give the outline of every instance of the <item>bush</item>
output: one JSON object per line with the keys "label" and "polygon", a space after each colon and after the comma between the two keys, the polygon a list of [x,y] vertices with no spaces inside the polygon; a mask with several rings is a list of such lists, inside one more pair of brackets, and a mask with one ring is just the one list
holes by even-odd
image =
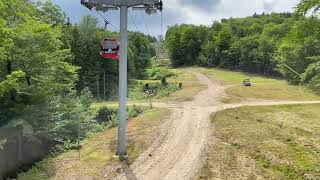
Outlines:
{"label": "bush", "polygon": [[106,123],[110,121],[111,119],[111,115],[115,113],[115,110],[112,109],[107,107],[102,107],[102,108],[98,110],[95,120],[96,118],[97,122],[102,123]]}
{"label": "bush", "polygon": [[[118,117],[119,119],[118,113],[118,109],[114,108],[102,107],[98,110],[96,117],[96,121],[99,122],[100,126],[105,126],[107,129],[110,128],[114,127],[118,125]],[[143,109],[135,105],[131,106],[128,106],[127,109],[128,118],[132,118],[136,117],[143,112]],[[98,127],[95,129],[99,129],[101,130],[98,125]]]}
{"label": "bush", "polygon": [[315,92],[315,93],[320,94],[320,77],[319,75],[315,75],[317,76],[313,77],[309,83],[310,88]]}
{"label": "bush", "polygon": [[161,81],[162,85],[168,85],[166,77],[162,77]]}
{"label": "bush", "polygon": [[145,88],[145,84],[148,83],[151,88],[155,91],[155,95],[154,98],[158,98],[167,97],[172,93],[178,90],[178,89],[179,88],[174,85],[168,84],[165,80],[165,84],[163,84],[163,82],[158,81],[154,82],[146,81],[137,81],[136,83],[132,84],[131,83],[131,88],[129,92],[129,98],[135,100],[139,100],[148,99],[149,97],[145,94],[144,90]]}
{"label": "bush", "polygon": [[307,84],[308,84],[310,88],[316,92],[318,94],[320,94],[320,60],[320,56],[315,59],[316,60],[318,60],[318,62],[310,64],[303,75],[303,77],[302,81]]}
{"label": "bush", "polygon": [[143,110],[135,105],[128,107],[127,110],[128,114],[128,118],[132,118],[136,117],[143,112]]}
{"label": "bush", "polygon": [[167,78],[175,75],[174,74],[170,69],[169,69],[165,67],[158,67],[156,68],[148,69],[147,72],[149,79],[156,80],[162,80],[163,78]]}

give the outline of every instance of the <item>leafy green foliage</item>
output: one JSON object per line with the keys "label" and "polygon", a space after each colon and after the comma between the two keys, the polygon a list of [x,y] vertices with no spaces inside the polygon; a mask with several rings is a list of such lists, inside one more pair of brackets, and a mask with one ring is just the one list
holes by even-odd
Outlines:
{"label": "leafy green foliage", "polygon": [[102,108],[98,110],[96,117],[96,119],[99,123],[106,122],[110,121],[111,119],[112,114],[114,114],[114,110],[111,108],[106,107],[102,107]]}
{"label": "leafy green foliage", "polygon": [[320,1],[318,0],[301,0],[301,1],[298,5],[296,9],[297,13],[303,14],[304,15],[308,13],[310,11],[315,14],[319,12],[320,8]]}
{"label": "leafy green foliage", "polygon": [[144,111],[143,108],[139,107],[135,105],[131,106],[130,105],[127,109],[128,114],[128,118],[132,118],[136,117]]}
{"label": "leafy green foliage", "polygon": [[[0,2],[0,122],[0,126],[17,121],[22,121],[30,125],[35,136],[41,136],[65,144],[73,144],[80,136],[85,137],[104,128],[106,122],[96,121],[90,107],[94,97],[101,98],[103,93],[105,99],[112,97],[117,90],[118,78],[118,62],[104,59],[99,56],[101,40],[107,37],[117,37],[118,35],[99,27],[97,19],[86,15],[78,25],[71,25],[60,8],[49,1],[36,3],[26,0],[9,0]],[[144,77],[144,70],[148,65],[148,59],[156,54],[150,43],[156,41],[153,37],[138,33],[130,33],[130,75],[134,77]],[[117,124],[117,115],[116,110],[106,116],[111,119],[108,126],[113,126]],[[135,116],[141,111],[136,108],[129,108],[129,116]],[[144,60],[141,56],[144,51],[146,55]]]}
{"label": "leafy green foliage", "polygon": [[177,26],[177,25],[168,29],[166,36],[166,47],[167,47],[169,51],[169,55],[172,61],[172,66],[177,67],[185,65],[193,65],[197,64],[198,58],[200,51],[202,42],[204,42],[207,33],[206,32],[206,27],[202,26],[199,27],[191,25],[185,25]]}
{"label": "leafy green foliage", "polygon": [[42,17],[47,23],[55,26],[56,25],[61,25],[65,23],[66,19],[66,17],[65,13],[63,13],[61,9],[58,5],[55,5],[49,0],[42,3],[40,3],[38,8],[41,10],[40,13]]}
{"label": "leafy green foliage", "polygon": [[[71,50],[74,55],[73,63],[80,67],[79,74],[79,81],[76,86],[78,91],[80,91],[85,88],[88,87],[95,97],[99,99],[101,95],[98,91],[102,92],[102,87],[101,89],[103,83],[102,78],[104,70],[107,75],[111,74],[116,74],[116,62],[111,61],[102,59],[99,54],[101,40],[110,33],[103,33],[103,30],[98,28],[98,20],[90,16],[85,16],[82,20],[79,25],[75,25],[75,26],[71,28]],[[107,81],[106,83],[110,84],[111,88],[115,85],[114,81],[116,81],[114,77],[109,76],[105,78],[111,81]]]}
{"label": "leafy green foliage", "polygon": [[[97,110],[95,120],[100,124],[108,128],[114,127],[118,125],[118,109],[113,107],[103,106]],[[144,109],[135,105],[133,105],[127,107],[128,118],[132,118],[136,117],[144,111]]]}
{"label": "leafy green foliage", "polygon": [[164,78],[168,78],[174,76],[174,74],[171,70],[166,67],[155,67],[151,69],[147,69],[147,72],[149,79],[154,80],[160,80]]}
{"label": "leafy green foliage", "polygon": [[[314,18],[310,18],[302,21],[297,22],[293,27],[288,35],[284,38],[283,42],[279,47],[277,56],[280,60],[292,68],[300,74],[306,73],[307,68],[310,70],[309,65],[320,60],[312,57],[319,56],[320,52],[320,35],[319,37],[320,21]],[[291,71],[283,64],[278,64],[278,69],[289,82],[297,84],[297,83],[301,82],[301,78],[297,75]],[[310,76],[307,78],[303,81],[307,83],[311,78]]]}
{"label": "leafy green foliage", "polygon": [[[84,16],[79,25],[75,25],[68,29],[71,37],[71,51],[74,56],[72,63],[80,67],[79,73],[79,80],[76,85],[78,92],[87,87],[88,87],[93,94],[98,99],[109,99],[113,97],[117,94],[118,82],[118,62],[113,60],[104,59],[100,56],[101,42],[104,38],[118,38],[118,34],[109,31],[101,28],[98,25],[98,19],[91,16]],[[144,78],[146,75],[145,70],[149,65],[149,59],[153,56],[155,56],[155,49],[150,45],[152,38],[141,33],[135,32],[129,32],[128,66],[128,69],[130,78]],[[104,90],[104,84],[109,86]]]}
{"label": "leafy green foliage", "polygon": [[16,89],[18,92],[20,88],[20,86],[19,82],[21,78],[25,77],[25,73],[22,71],[16,71],[6,77],[6,80],[0,82],[0,98],[4,96],[5,94],[13,89]]}
{"label": "leafy green foliage", "polygon": [[[0,75],[1,109],[0,114],[1,120],[0,124],[4,124],[14,119],[23,118],[29,113],[33,113],[37,110],[29,107],[48,107],[45,105],[52,105],[60,97],[70,96],[75,93],[73,91],[75,83],[78,79],[77,73],[78,67],[74,66],[69,63],[72,57],[69,49],[65,47],[60,39],[62,35],[61,27],[54,27],[46,22],[41,14],[47,13],[37,8],[34,4],[27,1],[11,0],[10,1],[2,2],[0,6],[5,11],[1,11],[0,21],[4,23],[6,33],[1,33],[0,39],[5,39],[4,42],[9,44],[2,48],[5,56],[0,60],[1,70]],[[34,119],[34,121],[41,121],[46,119]],[[13,12],[21,12],[19,13],[11,13]]]}
{"label": "leafy green foliage", "polygon": [[303,80],[304,82],[308,82],[310,83],[310,87],[319,93],[320,93],[320,58],[318,57],[319,61],[311,64],[310,64],[303,75]]}
{"label": "leafy green foliage", "polygon": [[[93,114],[88,110],[94,96],[98,99],[104,98],[108,99],[116,94],[118,77],[118,62],[101,58],[99,53],[101,40],[107,37],[117,37],[119,35],[98,27],[98,19],[91,16],[84,16],[81,22],[77,25],[72,25],[66,20],[66,16],[58,6],[49,1],[33,3],[27,0],[0,1],[0,121],[0,126],[19,118],[31,124],[37,134],[46,136],[59,141],[73,141],[78,137],[79,123],[84,132],[89,131],[92,126]],[[129,53],[130,75],[135,78],[145,77],[145,68],[149,66],[149,59],[156,54],[150,43],[157,41],[153,37],[130,31]]]}
{"label": "leafy green foliage", "polygon": [[178,90],[178,86],[177,88],[174,84],[168,84],[166,83],[164,84],[158,80],[154,81],[137,81],[131,82],[130,86],[129,87],[129,98],[135,100],[142,100],[147,99],[150,97],[145,94],[145,85],[147,84],[155,91],[155,95],[154,98],[158,98],[167,97],[174,92]]}
{"label": "leafy green foliage", "polygon": [[275,70],[275,63],[273,60],[272,55],[276,52],[279,41],[287,34],[294,19],[291,14],[284,13],[282,14],[258,15],[246,18],[228,19],[223,19],[221,23],[215,22],[210,28],[206,27],[189,25],[183,25],[170,27],[166,35],[166,45],[169,51],[170,58],[174,67],[178,66],[193,65],[212,66],[263,74],[278,74]]}
{"label": "leafy green foliage", "polygon": [[[215,21],[210,28],[206,27],[189,25],[178,25],[170,27],[166,35],[166,46],[169,52],[171,62],[174,67],[196,65],[217,67],[265,75],[282,76],[291,83],[296,84],[302,83],[310,84],[313,89],[318,89],[317,67],[319,60],[320,50],[319,45],[320,39],[319,35],[320,21],[317,17],[305,17],[294,14],[286,13],[273,13],[271,14],[253,15],[252,17],[223,19],[220,23]],[[309,2],[313,0],[305,0],[299,5]],[[317,0],[313,2],[312,8],[314,4]]]}
{"label": "leafy green foliage", "polygon": [[[0,0],[0,126],[13,126],[22,125],[24,134],[28,129],[28,135],[44,144],[50,144],[49,149],[55,144],[59,144],[58,152],[77,147],[77,142],[106,128],[117,125],[118,117],[117,110],[113,110],[106,114],[106,110],[101,110],[99,120],[95,119],[96,114],[92,112],[91,105],[94,98],[99,100],[112,98],[117,94],[118,78],[118,62],[104,59],[100,55],[101,42],[105,37],[117,38],[118,34],[99,27],[98,19],[91,16],[84,16],[80,24],[71,24],[59,6],[53,4],[50,0],[38,2],[27,0]],[[131,78],[143,78],[147,75],[145,70],[149,65],[149,59],[156,54],[151,43],[156,42],[155,38],[141,33],[129,32],[129,72]],[[139,108],[131,107],[128,109],[129,117],[135,117],[141,112]],[[17,166],[22,165],[20,161]]]}
{"label": "leafy green foliage", "polygon": [[148,36],[144,35],[143,33],[137,32],[130,32],[129,35],[129,52],[130,50],[128,61],[129,61],[129,65],[128,70],[129,68],[129,73],[132,77],[139,78],[144,78],[146,74],[145,75],[145,70],[150,64],[150,58],[155,56],[156,54],[155,49],[151,46],[151,42],[154,41],[153,39]]}

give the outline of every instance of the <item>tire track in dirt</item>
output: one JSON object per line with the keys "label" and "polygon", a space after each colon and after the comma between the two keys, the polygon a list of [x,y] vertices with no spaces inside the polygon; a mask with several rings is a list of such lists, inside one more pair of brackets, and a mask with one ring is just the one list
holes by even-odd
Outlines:
{"label": "tire track in dirt", "polygon": [[226,96],[222,85],[209,79],[204,75],[198,72],[193,72],[201,84],[206,85],[208,88],[194,97],[193,101],[178,103],[165,103],[154,104],[157,106],[170,108],[173,112],[170,120],[161,127],[161,133],[158,138],[152,146],[129,167],[115,179],[164,180],[180,180],[194,179],[202,166],[205,154],[205,149],[208,145],[210,134],[210,116],[211,114],[222,110],[244,106],[276,105],[291,104],[311,104],[320,103],[320,101],[274,101],[254,100],[247,102],[227,105],[222,103],[220,99]]}

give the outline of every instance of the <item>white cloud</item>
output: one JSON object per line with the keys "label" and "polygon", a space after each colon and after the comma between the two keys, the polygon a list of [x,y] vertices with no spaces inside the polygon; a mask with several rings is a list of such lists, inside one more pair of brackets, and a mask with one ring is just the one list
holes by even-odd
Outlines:
{"label": "white cloud", "polygon": [[[291,12],[299,1],[300,0],[164,0],[163,24],[165,31],[167,26],[182,23],[210,25],[214,20],[219,20],[223,18],[236,17],[244,17],[252,15],[255,13],[269,12]],[[66,11],[73,21],[79,21],[83,15],[88,14],[94,15],[100,18],[96,13],[88,11],[80,5],[80,0],[53,0],[55,3],[60,5],[64,11]],[[151,33],[156,35],[160,33],[160,14],[149,16],[145,15],[145,20],[149,28]],[[146,28],[141,16],[141,13],[137,12],[131,12],[140,31],[146,32]],[[114,11],[106,13],[106,17],[118,27],[118,17],[119,13]],[[136,29],[129,18],[129,27],[134,30]]]}
{"label": "white cloud", "polygon": [[[186,6],[180,3],[184,0],[169,0],[164,2],[167,3],[167,11],[173,11],[179,16],[185,17],[182,20],[181,17],[177,23],[182,23],[182,22],[186,23],[197,24],[207,24],[205,25],[211,24],[213,20],[219,20],[223,18],[236,17],[244,17],[252,15],[256,13],[268,12],[266,13],[274,12],[287,12],[292,11],[294,6],[300,1],[298,0],[283,0],[279,1],[275,0],[222,0],[219,2],[216,1],[211,4],[216,6],[209,11],[199,8],[201,6],[197,5],[192,6],[189,4]],[[198,3],[200,1],[193,0],[194,4]],[[208,6],[210,7],[210,3]]]}

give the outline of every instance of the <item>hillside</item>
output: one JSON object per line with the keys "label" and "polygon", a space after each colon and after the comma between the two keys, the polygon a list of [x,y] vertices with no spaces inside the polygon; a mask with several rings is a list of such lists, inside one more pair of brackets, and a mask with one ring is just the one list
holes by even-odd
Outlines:
{"label": "hillside", "polygon": [[320,179],[319,139],[320,131],[319,117],[320,103],[320,0],[280,1],[272,0],[220,1],[106,0],[63,1],[59,0],[0,0],[0,179],[38,180],[47,179],[81,179],[86,180],[101,179],[140,180],[237,179]]}

